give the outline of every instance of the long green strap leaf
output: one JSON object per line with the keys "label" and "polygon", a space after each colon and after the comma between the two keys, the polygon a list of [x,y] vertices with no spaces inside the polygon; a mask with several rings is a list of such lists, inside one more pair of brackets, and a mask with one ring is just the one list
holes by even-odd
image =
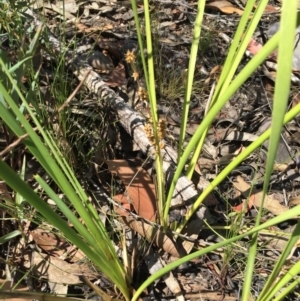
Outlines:
{"label": "long green strap leaf", "polygon": [[[297,0],[283,1],[280,27],[279,31],[278,64],[278,68],[276,76],[275,91],[274,96],[270,140],[266,166],[263,190],[263,201],[267,192],[275,158],[280,139],[284,116],[288,101],[290,90],[290,79],[292,67],[292,60],[294,49],[295,31],[297,20]],[[275,288],[273,287],[273,283],[278,275],[288,255],[286,249],[282,254],[267,282],[261,294],[263,300],[270,300],[270,296],[273,295]],[[256,254],[256,242],[249,252],[247,267],[249,274],[249,279],[246,278],[245,285],[247,290],[249,291],[251,286],[251,275],[253,270]],[[263,206],[261,206],[256,221],[256,225],[260,224],[260,219],[262,215],[262,210]],[[289,250],[289,245],[285,248]],[[290,241],[291,241],[295,238],[292,237]],[[243,299],[246,301],[246,297]]]}

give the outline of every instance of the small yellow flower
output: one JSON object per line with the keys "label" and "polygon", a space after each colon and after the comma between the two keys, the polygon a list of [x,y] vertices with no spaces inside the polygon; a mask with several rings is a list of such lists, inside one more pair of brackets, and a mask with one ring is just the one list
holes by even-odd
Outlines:
{"label": "small yellow flower", "polygon": [[131,63],[135,61],[136,57],[133,51],[129,51],[129,49],[125,55],[125,60],[127,63]]}
{"label": "small yellow flower", "polygon": [[140,87],[138,91],[138,93],[140,100],[145,101],[149,100],[148,99],[148,95],[146,90],[141,87]]}
{"label": "small yellow flower", "polygon": [[133,77],[136,82],[139,77],[139,73],[135,71],[134,70],[132,77]]}
{"label": "small yellow flower", "polygon": [[162,141],[160,141],[159,144],[160,149],[164,149],[165,147],[165,143]]}
{"label": "small yellow flower", "polygon": [[158,135],[159,139],[164,139],[166,131],[166,121],[165,119],[161,119],[158,121],[158,125],[157,127],[158,131]]}
{"label": "small yellow flower", "polygon": [[153,131],[152,126],[148,123],[146,123],[144,128],[147,135],[148,136],[149,136],[153,135]]}
{"label": "small yellow flower", "polygon": [[148,123],[144,125],[146,126],[144,127],[147,138],[148,137],[150,144],[150,145],[154,145],[155,143],[155,141],[152,125]]}

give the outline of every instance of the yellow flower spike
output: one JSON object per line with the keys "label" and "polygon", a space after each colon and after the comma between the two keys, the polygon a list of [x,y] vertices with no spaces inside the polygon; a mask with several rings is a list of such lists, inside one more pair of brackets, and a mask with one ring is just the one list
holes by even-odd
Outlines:
{"label": "yellow flower spike", "polygon": [[164,149],[165,145],[165,144],[162,140],[159,144],[160,149]]}
{"label": "yellow flower spike", "polygon": [[131,63],[135,62],[136,58],[136,56],[133,51],[128,50],[126,54],[125,55],[125,61],[130,64]]}
{"label": "yellow flower spike", "polygon": [[139,77],[139,73],[136,71],[134,71],[132,75],[132,76],[134,79],[134,81],[137,81]]}
{"label": "yellow flower spike", "polygon": [[164,119],[160,119],[158,123],[158,135],[160,139],[164,139],[166,130],[166,120]]}
{"label": "yellow flower spike", "polygon": [[139,98],[143,101],[147,101],[148,99],[148,94],[146,90],[144,88],[140,87],[139,86],[138,92]]}

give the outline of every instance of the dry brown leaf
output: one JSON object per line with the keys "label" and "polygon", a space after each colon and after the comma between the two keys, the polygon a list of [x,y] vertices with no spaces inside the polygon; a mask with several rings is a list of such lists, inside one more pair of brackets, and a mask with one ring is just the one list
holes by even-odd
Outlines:
{"label": "dry brown leaf", "polygon": [[147,220],[155,221],[156,215],[156,200],[155,187],[150,176],[148,174],[144,169],[140,167],[130,166],[129,161],[125,160],[112,160],[105,162],[108,164],[108,168],[112,173],[116,173],[126,187],[126,191],[129,198],[137,214]]}
{"label": "dry brown leaf", "polygon": [[123,194],[120,194],[113,196],[113,198],[116,202],[120,203],[125,210],[122,209],[122,208],[115,206],[114,210],[115,210],[116,213],[122,216],[129,216],[129,214],[126,210],[130,211],[133,210],[133,206],[129,203],[127,197]]}
{"label": "dry brown leaf", "polygon": [[38,246],[49,254],[53,256],[66,258],[70,262],[75,262],[85,257],[85,255],[82,251],[75,247],[69,244],[66,240],[51,232],[48,232],[41,228],[38,228],[30,232],[34,240]]}
{"label": "dry brown leaf", "polygon": [[272,13],[277,12],[281,9],[276,7],[275,7],[271,5],[267,4],[264,11],[266,13]]}
{"label": "dry brown leaf", "polygon": [[255,55],[262,49],[263,45],[256,41],[257,40],[251,39],[249,43],[248,42],[247,50],[253,55]]}
{"label": "dry brown leaf", "polygon": [[[53,3],[45,3],[43,2],[39,5],[37,5],[44,8],[42,9],[44,9],[48,8],[47,12],[51,13],[52,15],[52,11],[53,11],[65,17],[66,19],[71,20],[75,20],[76,18],[76,13],[78,9],[78,4],[77,6],[74,0],[71,4],[72,0],[69,4],[62,4],[62,2],[60,3],[61,5],[58,3],[58,6]],[[75,7],[74,5],[75,3]]]}
{"label": "dry brown leaf", "polygon": [[89,279],[98,277],[98,273],[94,271],[89,267],[87,263],[77,264],[74,263],[72,264],[58,258],[45,254],[41,254],[35,251],[33,255],[25,254],[23,257],[23,267],[32,269],[35,274],[38,278],[42,278],[46,279],[50,282],[57,283],[61,283],[71,285],[82,283],[79,274],[88,277]]}
{"label": "dry brown leaf", "polygon": [[236,212],[245,212],[245,213],[249,211],[252,207],[254,203],[254,199],[255,199],[254,195],[252,195],[250,196],[248,201],[245,201],[240,204],[236,206],[233,206],[232,209]]}
{"label": "dry brown leaf", "polygon": [[[292,225],[294,226],[291,226],[286,229],[282,230],[276,227],[275,226],[271,227],[272,233],[271,231],[269,236],[268,237],[267,233],[261,233],[262,237],[266,236],[267,245],[273,250],[276,250],[281,252],[285,249],[290,237],[289,235],[284,235],[287,234],[291,234],[295,229],[296,225]],[[298,239],[298,240],[295,244],[293,251],[294,253],[294,249],[298,247],[300,244],[300,239]]]}
{"label": "dry brown leaf", "polygon": [[[262,49],[263,45],[255,40],[253,39],[252,38],[248,44],[247,49],[252,55],[256,55]],[[268,59],[277,61],[277,50],[274,50],[268,57]]]}
{"label": "dry brown leaf", "polygon": [[238,13],[236,14],[242,15],[244,11],[234,6],[231,2],[222,0],[219,1],[211,2],[207,4],[206,5],[207,8],[210,8],[217,9],[224,13],[229,14]]}
{"label": "dry brown leaf", "polygon": [[56,3],[57,7],[65,12],[76,15],[78,11],[79,6],[76,2],[75,0],[66,0],[62,1],[57,1]]}
{"label": "dry brown leaf", "polygon": [[84,32],[88,29],[88,26],[84,25],[86,24],[81,23],[77,23],[76,26],[78,30],[79,33]]}
{"label": "dry brown leaf", "polygon": [[274,163],[273,168],[274,171],[280,171],[282,172],[286,171],[289,167],[289,165],[288,164]]}
{"label": "dry brown leaf", "polygon": [[76,27],[78,28],[78,32],[81,33],[81,32],[86,33],[90,33],[94,32],[110,30],[114,28],[113,27],[111,24],[109,24],[105,26],[93,27],[89,27],[81,23],[76,23]]}
{"label": "dry brown leaf", "polygon": [[243,14],[243,10],[239,9],[235,7],[223,7],[219,9],[224,13],[229,14],[238,13],[236,14],[241,15]]}
{"label": "dry brown leaf", "polygon": [[288,202],[289,206],[295,206],[300,204],[300,196],[298,196],[290,198]]}
{"label": "dry brown leaf", "polygon": [[222,71],[223,67],[222,65],[215,65],[217,66],[213,67],[209,74],[209,77],[205,80],[205,84],[209,84],[209,82],[213,79],[217,80],[217,82],[219,78]]}
{"label": "dry brown leaf", "polygon": [[[262,49],[263,45],[253,39],[251,39],[247,47],[247,49],[252,55],[256,55]],[[274,50],[268,57],[268,59],[272,61],[276,61],[277,59],[277,50]],[[271,63],[270,61],[269,63]],[[275,74],[276,76],[276,73]]]}
{"label": "dry brown leaf", "polygon": [[[264,202],[263,207],[275,215],[279,215],[283,213],[284,212],[290,210],[287,207],[280,204],[279,201],[267,195]],[[249,193],[251,186],[247,183],[244,181],[242,177],[238,176],[236,180],[233,184],[236,189],[240,190],[244,197],[247,198],[249,197]],[[263,192],[260,191],[258,192],[253,191],[253,193],[251,197],[253,197],[253,204],[258,207],[261,207],[262,203],[262,200]]]}
{"label": "dry brown leaf", "polygon": [[126,78],[126,74],[124,65],[123,64],[119,64],[117,67],[112,70],[110,74],[108,79],[106,80],[105,81],[106,84],[111,87],[117,87],[122,86],[125,82]]}
{"label": "dry brown leaf", "polygon": [[[267,4],[265,8],[264,13],[272,13],[279,12],[280,8],[275,7],[271,5]],[[257,5],[254,5],[255,8],[257,8]]]}

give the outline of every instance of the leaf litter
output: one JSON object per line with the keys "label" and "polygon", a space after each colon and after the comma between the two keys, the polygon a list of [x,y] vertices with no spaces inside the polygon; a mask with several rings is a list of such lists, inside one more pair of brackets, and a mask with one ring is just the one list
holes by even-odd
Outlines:
{"label": "leaf litter", "polygon": [[[156,208],[155,186],[150,175],[155,176],[152,166],[143,166],[143,148],[125,132],[110,105],[105,100],[99,105],[94,95],[82,89],[68,107],[74,127],[80,134],[64,140],[78,150],[77,159],[81,166],[76,168],[78,177],[85,178],[86,171],[91,169],[90,162],[97,162],[98,166],[84,182],[85,188],[92,198],[94,187],[100,187],[124,208],[112,207],[108,197],[96,200],[103,206],[109,205],[111,209],[105,214],[114,218],[108,223],[112,228],[120,225],[133,232],[131,238],[137,242],[141,254],[136,254],[133,280],[137,286],[151,274],[151,262],[159,267],[190,252],[198,246],[219,241],[218,233],[200,225],[201,220],[195,220],[193,228],[176,242],[171,232],[167,234],[150,222],[155,222]],[[36,1],[31,8],[42,10],[52,33],[57,36],[63,35],[70,44],[76,39],[76,48],[68,46],[77,53],[79,62],[89,62],[101,79],[141,115],[146,116],[149,110],[138,97],[137,86],[130,75],[130,68],[123,58],[127,51],[136,51],[137,45],[133,16],[129,1],[97,1],[79,2],[72,1],[56,1],[46,4],[42,1]],[[276,52],[253,74],[222,110],[209,131],[203,152],[198,161],[198,167],[192,182],[201,190],[241,150],[256,138],[269,121],[271,102],[276,74]],[[167,120],[167,143],[175,148],[179,133],[185,75],[187,66],[196,4],[190,1],[156,1],[152,7],[157,25],[153,33],[156,44],[157,91],[159,98],[159,114]],[[85,261],[85,257],[52,229],[41,227],[41,223],[31,223],[32,229],[28,237],[38,250],[25,250],[24,243],[15,239],[10,246],[3,244],[1,248],[1,260],[15,249],[14,264],[25,271],[28,280],[36,277],[43,281],[34,285],[34,290],[58,292],[51,283],[65,284],[71,292],[79,286],[80,294],[86,294],[79,275],[84,275],[114,295],[111,284]],[[248,247],[247,242],[243,242],[233,258],[226,262],[221,254],[224,250],[193,261],[173,271],[165,281],[160,281],[148,289],[156,300],[162,300],[176,296],[178,300],[239,300],[238,288],[242,285],[240,269]],[[187,133],[191,138],[202,119],[211,86],[216,79],[235,29],[243,11],[243,1],[211,1],[206,4],[205,18],[198,59],[196,65],[195,84],[192,96]],[[268,145],[266,144],[249,158],[220,185],[206,205],[212,214],[216,226],[230,225],[236,221],[233,212],[246,211],[245,222],[252,222],[261,203],[261,188]],[[264,204],[265,218],[280,214],[299,199],[298,157],[299,137],[299,120],[297,118],[284,129],[276,158],[277,163],[286,167],[274,172],[267,200]],[[261,239],[261,244],[268,247],[268,251],[259,253],[258,271],[268,273],[269,266],[278,256],[274,250],[281,252],[286,241],[286,234],[293,230],[293,221],[272,229]],[[262,29],[258,30],[248,46],[245,60],[258,53],[265,39],[271,37],[278,29],[279,3],[271,0],[262,19]],[[44,55],[45,50],[42,55],[40,88],[47,100],[45,105],[50,113],[53,102],[49,96],[49,88],[53,83],[55,57]],[[292,75],[291,100],[296,101],[299,94],[299,48],[294,51],[294,71]],[[1,186],[3,198],[8,209],[1,211],[6,218],[16,217],[10,209],[10,192],[5,186]],[[18,223],[5,222],[1,229],[1,237],[18,227]],[[187,211],[179,206],[173,212],[173,220],[180,220]],[[29,161],[26,181],[31,184],[30,169],[42,171],[39,166]],[[1,44],[5,51],[12,53],[10,60],[14,62],[13,47],[7,40]],[[2,129],[0,133],[1,151],[10,143]],[[259,291],[263,281],[257,278],[252,291]],[[297,243],[290,258],[291,262],[297,260]],[[127,239],[128,252],[133,254],[133,244]],[[99,52],[100,61],[95,65],[94,52]],[[139,3],[139,15],[143,15],[143,4]],[[28,284],[25,289],[29,290],[33,286]],[[30,224],[29,216],[24,221]],[[132,167],[132,162],[139,157]],[[116,249],[121,250],[116,242]]]}

